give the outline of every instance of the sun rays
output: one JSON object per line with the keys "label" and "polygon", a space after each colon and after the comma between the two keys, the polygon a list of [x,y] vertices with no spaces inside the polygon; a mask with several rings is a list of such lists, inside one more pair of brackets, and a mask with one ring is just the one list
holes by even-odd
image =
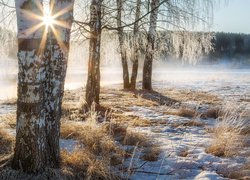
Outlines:
{"label": "sun rays", "polygon": [[65,29],[70,29],[69,21],[68,23],[64,16],[64,15],[71,11],[74,8],[71,6],[63,7],[60,9],[55,9],[55,7],[54,3],[50,3],[50,9],[44,9],[42,5],[42,4],[37,2],[35,5],[37,8],[36,7],[37,12],[24,10],[21,10],[22,15],[26,17],[27,19],[31,19],[35,22],[32,26],[32,27],[26,29],[22,32],[20,33],[27,37],[32,35],[39,31],[43,32],[41,38],[40,47],[38,51],[40,53],[42,53],[46,47],[46,43],[48,40],[55,39],[62,50],[65,50],[66,47],[64,43],[65,37],[63,37],[64,28]]}
{"label": "sun rays", "polygon": [[48,14],[45,14],[43,17],[43,24],[47,27],[45,28],[52,27],[55,23],[54,17]]}

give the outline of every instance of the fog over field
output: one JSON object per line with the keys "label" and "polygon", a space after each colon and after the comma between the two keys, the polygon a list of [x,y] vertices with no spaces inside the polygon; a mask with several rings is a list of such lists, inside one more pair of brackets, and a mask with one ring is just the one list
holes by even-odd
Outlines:
{"label": "fog over field", "polygon": [[[209,90],[216,89],[216,86],[243,86],[250,89],[250,67],[247,61],[232,62],[224,60],[222,60],[216,63],[210,64],[202,62],[196,65],[185,65],[181,62],[177,62],[173,61],[157,61],[154,63],[153,74],[153,78],[154,86],[157,87],[161,86],[163,87],[182,86],[180,87],[200,88],[204,90]],[[0,94],[0,99],[16,98],[17,78],[17,60],[5,57],[1,57],[0,62],[0,81],[1,85]],[[87,78],[87,64],[85,60],[78,61],[75,59],[80,59],[79,54],[71,55],[74,60],[70,59],[69,66],[68,66],[65,89],[76,89],[81,87],[85,87]],[[101,86],[116,87],[122,88],[122,68],[120,60],[118,59],[113,61],[109,60],[101,66]],[[142,79],[142,69],[140,66],[138,79],[139,83]]]}

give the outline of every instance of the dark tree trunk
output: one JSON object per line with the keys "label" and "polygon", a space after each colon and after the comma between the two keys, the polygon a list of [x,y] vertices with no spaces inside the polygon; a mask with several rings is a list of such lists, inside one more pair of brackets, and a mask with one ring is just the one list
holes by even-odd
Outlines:
{"label": "dark tree trunk", "polygon": [[141,12],[141,0],[137,0],[136,10],[136,14],[134,27],[133,34],[133,46],[132,63],[133,64],[132,67],[131,84],[130,85],[131,90],[135,90],[136,86],[136,83],[138,71],[138,67],[139,61],[138,62],[139,54],[139,20]]}
{"label": "dark tree trunk", "polygon": [[128,89],[130,88],[129,77],[129,73],[127,59],[126,51],[124,45],[124,32],[122,26],[122,13],[124,1],[122,0],[117,0],[117,18],[118,34],[120,50],[122,64],[123,74],[123,87],[124,89]]}
{"label": "dark tree trunk", "polygon": [[55,22],[64,22],[63,26],[55,24],[53,26],[51,29],[49,28],[48,36],[48,40],[46,48],[46,53],[47,57],[45,57],[47,63],[46,74],[46,98],[45,102],[46,122],[47,145],[48,145],[47,149],[50,163],[49,162],[49,166],[55,168],[59,167],[60,148],[59,146],[60,128],[61,108],[64,91],[64,86],[65,80],[68,61],[69,48],[70,44],[70,34],[73,18],[73,10],[74,0],[67,0],[69,1],[61,0],[53,0],[50,4],[52,15],[55,15],[64,9],[68,9],[63,14],[55,18]]}
{"label": "dark tree trunk", "polygon": [[154,55],[155,46],[156,30],[158,14],[159,4],[159,0],[152,0],[151,3],[151,9],[152,11],[150,15],[150,25],[149,30],[147,36],[147,42],[146,53],[143,70],[143,83],[142,85],[143,89],[148,90],[152,90],[152,67]]}
{"label": "dark tree trunk", "polygon": [[86,102],[89,108],[92,104],[93,103],[99,104],[100,84],[100,57],[101,37],[101,30],[102,32],[101,25],[102,27],[101,20],[101,12],[102,0],[92,0],[91,2],[90,11],[91,15],[90,26],[90,36],[89,53],[88,72],[88,76],[86,90]]}
{"label": "dark tree trunk", "polygon": [[43,28],[31,30],[33,27],[40,23],[39,20],[28,18],[26,13],[29,12],[42,16],[42,14],[37,4],[42,5],[42,0],[33,0],[25,1],[15,0],[16,9],[18,30],[18,63],[19,67],[18,80],[18,89],[17,112],[16,140],[14,157],[12,163],[13,169],[20,169],[26,172],[35,172],[41,170],[46,166],[48,157],[47,158],[46,145],[45,123],[44,94],[45,68],[45,63],[41,60],[42,53],[40,50],[40,44],[42,40]]}

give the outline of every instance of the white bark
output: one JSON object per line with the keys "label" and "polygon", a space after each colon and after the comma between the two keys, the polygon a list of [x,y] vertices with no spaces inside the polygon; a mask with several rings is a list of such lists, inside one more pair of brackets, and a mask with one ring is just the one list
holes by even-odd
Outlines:
{"label": "white bark", "polygon": [[[59,160],[60,152],[59,143],[60,127],[61,109],[62,101],[64,90],[64,86],[67,67],[69,51],[70,37],[70,33],[73,20],[73,10],[74,0],[52,0],[50,6],[53,7],[52,11],[52,16],[55,15],[56,17],[55,21],[63,22],[65,24],[62,26],[55,24],[53,25],[55,30],[49,32],[49,37],[46,48],[46,55],[45,60],[47,64],[46,71],[46,99],[45,103],[46,111],[46,132],[47,136],[49,157],[51,160],[51,167],[59,167]],[[57,14],[61,14],[61,15],[57,17]],[[63,13],[60,13],[65,10],[67,10]]]}
{"label": "white bark", "polygon": [[22,169],[27,172],[34,172],[45,167],[47,159],[46,154],[45,118],[44,113],[44,89],[45,69],[45,65],[41,58],[42,54],[39,54],[39,49],[43,30],[39,29],[30,33],[33,27],[41,22],[26,15],[32,12],[41,14],[40,10],[38,6],[42,6],[42,1],[33,0],[25,1],[16,0],[16,6],[18,30],[18,62],[19,66],[18,81],[18,90],[17,111],[16,144],[14,157],[12,165],[13,169]]}

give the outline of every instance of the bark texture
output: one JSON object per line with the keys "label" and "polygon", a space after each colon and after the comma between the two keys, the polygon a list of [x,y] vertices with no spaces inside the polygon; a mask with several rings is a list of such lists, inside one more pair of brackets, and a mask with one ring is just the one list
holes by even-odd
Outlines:
{"label": "bark texture", "polygon": [[129,89],[130,87],[129,77],[129,73],[127,59],[126,51],[124,45],[124,32],[122,26],[122,15],[124,0],[117,0],[117,20],[118,34],[120,50],[122,64],[123,74],[123,88],[125,89]]}
{"label": "bark texture", "polygon": [[132,70],[131,81],[130,86],[131,90],[135,90],[136,86],[137,74],[138,74],[139,56],[139,20],[141,13],[141,0],[137,0],[136,9],[135,22],[133,32],[133,46],[132,63]]}
{"label": "bark texture", "polygon": [[45,95],[44,92],[45,70],[45,64],[42,60],[42,54],[39,50],[43,32],[42,29],[31,29],[35,26],[40,23],[39,20],[30,18],[26,14],[30,12],[43,16],[38,6],[42,6],[42,0],[15,0],[16,9],[18,30],[18,64],[19,68],[18,77],[18,89],[17,112],[16,140],[14,157],[12,163],[12,167],[15,169],[21,169],[26,172],[33,172],[38,171],[46,166],[47,162],[46,144],[44,102]]}
{"label": "bark texture", "polygon": [[89,53],[88,72],[88,76],[86,88],[86,102],[89,108],[92,104],[93,103],[99,104],[100,84],[100,58],[101,38],[101,34],[102,28],[101,17],[102,13],[101,12],[102,4],[102,0],[91,0],[90,13],[90,36]]}
{"label": "bark texture", "polygon": [[61,107],[63,95],[65,77],[66,73],[70,38],[70,31],[73,19],[73,0],[55,0],[51,1],[52,12],[56,17],[55,21],[61,22],[61,26],[54,25],[48,32],[40,19],[31,17],[36,16],[43,16],[41,9],[42,7],[42,0],[15,0],[16,8],[18,31],[18,62],[19,66],[18,81],[17,123],[17,130],[15,152],[12,164],[13,169],[20,169],[26,172],[36,172],[42,170],[46,167],[54,168],[59,167],[59,141],[60,129]]}
{"label": "bark texture", "polygon": [[155,45],[156,31],[157,22],[159,5],[159,0],[152,0],[151,3],[151,11],[152,11],[150,15],[150,23],[149,30],[147,34],[147,42],[146,53],[143,70],[143,83],[142,85],[144,90],[152,90],[152,66],[153,62]]}
{"label": "bark texture", "polygon": [[[59,146],[60,128],[61,108],[64,91],[64,87],[67,67],[69,50],[70,42],[70,34],[73,18],[73,10],[74,0],[53,0],[50,4],[52,11],[52,16],[55,15],[56,16],[55,21],[64,23],[63,26],[54,24],[54,27],[49,30],[48,35],[48,40],[46,44],[46,54],[45,61],[47,62],[46,71],[46,93],[45,97],[46,97],[45,103],[46,121],[47,149],[50,162],[49,166],[55,168],[59,167],[60,148]],[[63,8],[68,10],[57,17],[57,14],[62,12]]]}

